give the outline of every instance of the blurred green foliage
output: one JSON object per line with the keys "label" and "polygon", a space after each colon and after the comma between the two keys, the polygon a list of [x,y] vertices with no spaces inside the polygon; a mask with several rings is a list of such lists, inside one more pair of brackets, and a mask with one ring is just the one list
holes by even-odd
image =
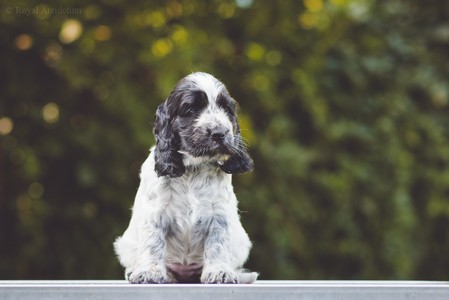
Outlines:
{"label": "blurred green foliage", "polygon": [[261,272],[261,279],[432,279],[449,280],[449,188],[449,2],[439,1],[306,0],[302,1],[239,0],[100,1],[96,2],[67,0],[42,2],[26,1],[1,1],[0,11],[0,279],[122,279],[122,270],[113,254],[112,241],[126,229],[138,181],[139,168],[154,141],[151,131],[155,107],[165,99],[177,80],[193,71],[207,71],[222,79],[241,106],[240,117],[242,129],[256,164],[255,173],[234,177],[244,225],[255,244],[247,267]]}

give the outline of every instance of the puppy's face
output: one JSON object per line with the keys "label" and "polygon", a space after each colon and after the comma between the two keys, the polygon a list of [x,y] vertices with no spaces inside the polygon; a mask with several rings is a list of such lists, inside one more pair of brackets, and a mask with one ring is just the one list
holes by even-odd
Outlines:
{"label": "puppy's face", "polygon": [[[197,158],[216,158],[218,163],[222,165],[222,169],[228,173],[240,173],[248,171],[252,168],[252,162],[246,152],[241,139],[239,126],[236,114],[236,102],[232,98],[224,85],[213,76],[205,73],[194,73],[180,80],[168,98],[158,109],[154,131],[157,143],[156,152],[156,170],[160,176],[179,177],[185,172],[185,166],[180,164],[185,156]],[[158,169],[158,161],[161,157],[166,167]],[[173,157],[178,155],[182,157]]]}
{"label": "puppy's face", "polygon": [[235,101],[231,98],[225,87],[213,77],[204,75],[200,76],[194,74],[186,78],[187,84],[185,87],[183,82],[179,87],[183,90],[183,94],[178,105],[178,111],[173,120],[173,130],[178,133],[181,142],[180,149],[181,153],[185,153],[194,157],[207,156],[209,157],[220,156],[225,158],[237,150],[234,137],[238,130],[237,118],[235,113],[236,105]]}

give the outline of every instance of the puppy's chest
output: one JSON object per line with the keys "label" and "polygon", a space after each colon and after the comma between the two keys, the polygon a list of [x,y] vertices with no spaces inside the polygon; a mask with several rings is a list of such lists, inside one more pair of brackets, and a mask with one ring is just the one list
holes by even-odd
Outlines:
{"label": "puppy's chest", "polygon": [[171,223],[180,229],[185,229],[195,223],[196,220],[201,212],[212,208],[213,204],[219,195],[217,183],[216,179],[210,176],[202,176],[196,173],[195,176],[184,176],[175,180],[171,180],[170,184],[167,188],[171,191],[170,196],[165,198],[165,212]]}
{"label": "puppy's chest", "polygon": [[173,192],[166,205],[166,212],[169,222],[169,233],[167,241],[168,261],[186,264],[199,261],[201,256],[205,232],[201,220],[215,214],[215,210],[220,208],[226,202],[223,190],[223,183],[217,180],[217,178],[197,175],[197,176],[183,178],[174,182],[171,187]]}

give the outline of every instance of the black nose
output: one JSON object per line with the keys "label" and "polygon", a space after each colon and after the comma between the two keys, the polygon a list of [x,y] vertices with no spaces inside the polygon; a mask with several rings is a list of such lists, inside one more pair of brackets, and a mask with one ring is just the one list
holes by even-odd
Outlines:
{"label": "black nose", "polygon": [[224,140],[226,133],[226,131],[221,129],[213,129],[208,131],[212,139],[217,142],[222,142]]}

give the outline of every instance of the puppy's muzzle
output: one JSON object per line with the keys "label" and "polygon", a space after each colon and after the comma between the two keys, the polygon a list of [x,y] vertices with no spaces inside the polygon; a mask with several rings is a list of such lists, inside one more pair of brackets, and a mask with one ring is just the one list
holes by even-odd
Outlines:
{"label": "puppy's muzzle", "polygon": [[230,130],[222,127],[216,127],[212,129],[207,129],[207,134],[210,140],[211,145],[210,149],[214,152],[222,154],[230,154],[231,152],[232,145],[233,141],[233,137],[231,133],[230,134]]}

